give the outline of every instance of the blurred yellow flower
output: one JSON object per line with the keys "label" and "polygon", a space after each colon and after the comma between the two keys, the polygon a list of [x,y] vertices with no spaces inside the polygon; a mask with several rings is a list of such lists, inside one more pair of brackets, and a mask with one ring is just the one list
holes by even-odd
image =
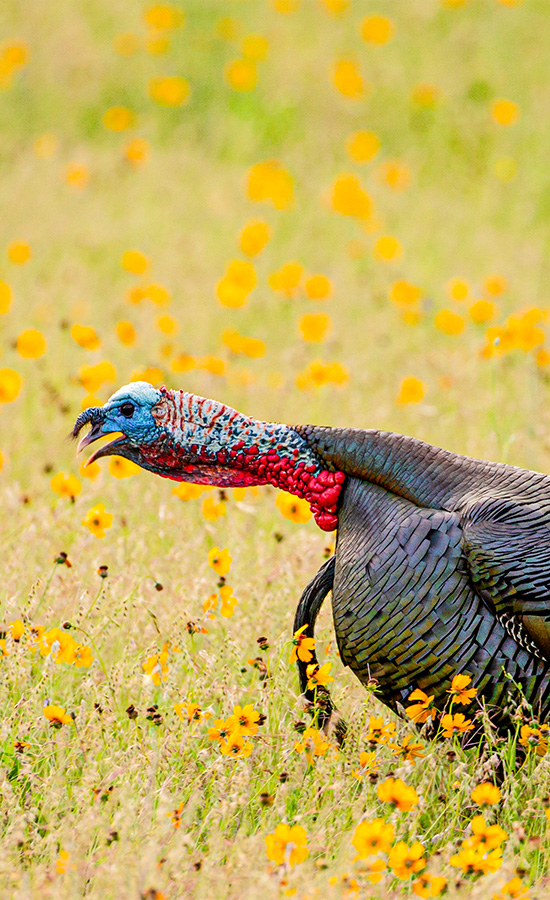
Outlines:
{"label": "blurred yellow flower", "polygon": [[120,263],[123,269],[132,274],[137,275],[141,275],[146,272],[150,265],[149,259],[145,254],[138,250],[126,250],[121,256]]}
{"label": "blurred yellow flower", "polygon": [[127,320],[120,320],[115,327],[115,331],[118,338],[121,343],[127,346],[133,345],[136,341],[136,330],[133,324]]}
{"label": "blurred yellow flower", "polygon": [[256,61],[262,60],[267,54],[269,47],[269,41],[263,36],[258,34],[252,33],[245,36],[242,41],[241,46],[242,55],[247,58]]}
{"label": "blurred yellow flower", "polygon": [[164,373],[159,367],[153,366],[147,366],[133,370],[130,377],[130,381],[144,381],[148,382],[154,386],[161,384],[164,380]]}
{"label": "blurred yellow flower", "polygon": [[125,159],[133,166],[137,168],[148,160],[150,152],[150,145],[144,138],[133,138],[125,147],[123,153]]}
{"label": "blurred yellow flower", "polygon": [[220,615],[226,618],[232,617],[235,607],[238,603],[238,599],[233,594],[233,589],[228,585],[223,585],[219,590],[221,602],[220,605]]}
{"label": "blurred yellow flower", "polygon": [[20,265],[26,264],[31,258],[32,254],[30,246],[26,241],[13,241],[8,246],[7,252],[8,258],[13,264]]}
{"label": "blurred yellow flower", "polygon": [[254,257],[260,254],[264,250],[272,235],[272,230],[270,226],[266,221],[260,220],[250,220],[243,228],[239,236],[239,243],[241,251],[246,255],[250,257]]}
{"label": "blurred yellow flower", "polygon": [[[70,724],[74,721],[71,716],[67,714],[65,708],[58,706],[49,704],[43,707],[43,715],[50,723],[54,727],[60,728],[63,724]],[[64,859],[68,860],[70,854],[66,854]]]}
{"label": "blurred yellow flower", "polygon": [[147,37],[145,41],[145,50],[150,55],[161,55],[167,52],[170,48],[171,43],[169,37],[160,32],[151,32]]}
{"label": "blurred yellow flower", "polygon": [[141,470],[139,466],[130,460],[120,456],[110,456],[108,466],[109,474],[119,479],[126,478],[138,474]]}
{"label": "blurred yellow flower", "polygon": [[313,314],[309,313],[300,317],[299,322],[299,329],[303,340],[307,342],[313,342],[320,343],[325,340],[329,331],[331,324],[331,320],[329,316],[323,313],[317,313]]}
{"label": "blurred yellow flower", "polygon": [[407,880],[414,874],[426,867],[425,848],[419,841],[412,843],[410,847],[403,841],[398,841],[391,849],[388,856],[388,865],[395,876],[401,880]]}
{"label": "blurred yellow flower", "polygon": [[236,59],[229,62],[224,69],[224,76],[229,85],[235,90],[243,92],[247,92],[252,90],[256,87],[257,81],[257,70],[254,60],[246,59]]}
{"label": "blurred yellow flower", "polygon": [[484,288],[487,293],[493,296],[498,296],[506,290],[508,286],[507,280],[502,276],[496,274],[487,277],[484,282]]}
{"label": "blurred yellow flower", "polygon": [[217,546],[211,548],[208,554],[208,564],[219,576],[224,577],[230,570],[232,559],[228,550],[224,549],[220,550]]}
{"label": "blurred yellow flower", "polygon": [[399,192],[406,190],[410,184],[411,174],[409,166],[405,163],[399,160],[389,160],[381,164],[378,170],[378,175],[379,179],[393,190]]}
{"label": "blurred yellow flower", "polygon": [[222,335],[222,340],[225,346],[233,353],[237,355],[242,354],[252,358],[261,358],[265,353],[265,342],[258,339],[246,337],[242,335],[235,329],[225,329]]}
{"label": "blurred yellow flower", "polygon": [[304,290],[307,297],[312,300],[318,301],[327,299],[331,296],[333,288],[332,284],[329,278],[322,274],[314,274],[305,279],[304,286]]}
{"label": "blurred yellow flower", "polygon": [[431,83],[419,83],[412,88],[411,95],[411,99],[414,104],[420,107],[424,107],[432,109],[438,104],[442,96],[441,88]]}
{"label": "blurred yellow flower", "polygon": [[22,620],[17,619],[11,622],[10,622],[8,626],[11,637],[14,642],[19,642],[25,632],[25,626]]}
{"label": "blurred yellow flower", "polygon": [[306,500],[297,497],[284,491],[278,491],[276,497],[276,504],[279,510],[284,517],[297,524],[303,524],[309,521],[312,515],[309,504]]}
{"label": "blurred yellow flower", "polygon": [[158,4],[147,8],[144,14],[144,18],[145,22],[148,27],[159,31],[170,30],[183,26],[185,22],[185,15],[182,10],[174,6],[167,4]]}
{"label": "blurred yellow flower", "polygon": [[33,146],[33,151],[35,156],[40,159],[47,159],[54,155],[58,147],[58,140],[55,135],[48,133],[44,133],[35,139]]}
{"label": "blurred yellow flower", "polygon": [[471,793],[471,798],[478,806],[491,805],[495,805],[499,803],[501,799],[501,793],[499,788],[490,782],[485,781],[477,785]]}
{"label": "blurred yellow flower", "polygon": [[44,355],[48,346],[42,333],[36,329],[27,329],[19,334],[16,343],[17,352],[24,358],[31,359],[37,359]]}
{"label": "blurred yellow flower", "polygon": [[160,306],[165,306],[170,304],[172,298],[169,290],[163,285],[156,283],[150,283],[142,289],[143,293],[143,299],[147,299],[155,305]]}
{"label": "blurred yellow flower", "polygon": [[333,83],[336,88],[341,94],[349,99],[357,100],[363,97],[366,91],[367,87],[362,76],[357,63],[349,59],[338,59],[332,68],[332,77]]}
{"label": "blurred yellow flower", "polygon": [[79,380],[83,387],[91,394],[95,394],[104,383],[115,381],[117,376],[117,372],[114,366],[109,362],[104,360],[94,365],[80,367],[78,372]]}
{"label": "blurred yellow flower", "polygon": [[147,658],[146,662],[141,665],[145,673],[143,677],[144,681],[151,683],[155,686],[159,686],[164,682],[168,680],[169,673],[168,656],[168,651],[164,648],[160,654],[154,654]]}
{"label": "blurred yellow flower", "polygon": [[293,201],[293,178],[278,160],[269,160],[264,162],[258,163],[251,167],[247,173],[246,192],[249,199],[256,202],[270,202],[277,210],[283,210],[289,208]]}
{"label": "blurred yellow flower", "polygon": [[50,487],[52,491],[60,496],[67,497],[72,500],[81,492],[81,483],[74,475],[63,472],[59,472],[50,480]]}
{"label": "blurred yellow flower", "polygon": [[393,824],[387,822],[381,818],[376,818],[373,820],[365,820],[359,823],[355,829],[351,842],[357,852],[355,859],[365,859],[378,853],[388,854],[395,839],[395,830]]}
{"label": "blurred yellow flower", "polygon": [[484,299],[480,299],[471,304],[468,311],[471,319],[477,324],[487,323],[497,317],[499,312],[499,308],[495,302]]}
{"label": "blurred yellow flower", "polygon": [[296,295],[300,288],[304,270],[303,266],[296,262],[287,262],[278,270],[271,273],[268,277],[268,282],[269,286],[274,292],[281,293],[290,298]]}
{"label": "blurred yellow flower", "polygon": [[91,533],[97,538],[104,538],[106,530],[112,527],[113,519],[113,514],[106,512],[104,504],[100,503],[88,510],[83,519],[81,524],[88,528]]}
{"label": "blurred yellow flower", "polygon": [[65,170],[65,181],[68,186],[77,190],[83,190],[87,187],[89,180],[89,171],[87,165],[76,163],[69,163]]}
{"label": "blurred yellow flower", "polygon": [[4,314],[8,313],[11,307],[12,303],[12,292],[10,287],[5,281],[0,281],[0,314]]}
{"label": "blurred yellow flower", "polygon": [[358,164],[364,164],[371,161],[378,153],[380,149],[380,140],[377,134],[371,131],[358,131],[349,135],[346,141],[346,151],[351,159]]}
{"label": "blurred yellow flower", "polygon": [[413,306],[419,302],[421,298],[421,290],[419,286],[405,280],[400,280],[393,283],[390,288],[389,295],[391,301],[398,307],[405,306]]}
{"label": "blurred yellow flower", "polygon": [[[101,472],[101,468],[97,462],[88,463],[85,459],[81,464],[79,468],[79,474],[83,477],[93,480],[99,476]],[[87,403],[85,408],[91,405]]]}
{"label": "blurred yellow flower", "polygon": [[249,261],[235,259],[228,263],[223,277],[218,282],[216,286],[216,295],[221,305],[231,308],[237,308],[244,305],[248,302],[248,296],[255,287],[257,282],[256,272],[253,264]]}
{"label": "blurred yellow flower", "polygon": [[179,353],[171,360],[170,367],[173,372],[186,372],[191,371],[196,368],[196,361],[194,357],[186,353]]}
{"label": "blurred yellow flower", "polygon": [[375,242],[373,250],[374,256],[377,259],[384,262],[395,262],[402,256],[402,248],[400,242],[394,237],[390,235],[381,235]]}
{"label": "blurred yellow flower", "polygon": [[360,219],[368,219],[372,213],[372,202],[370,196],[365,190],[360,180],[355,174],[341,173],[333,183],[331,189],[330,202],[333,210],[342,215],[356,217]]}
{"label": "blurred yellow flower", "polygon": [[136,116],[129,108],[121,106],[112,106],[103,114],[103,123],[106,129],[117,132],[122,132],[136,125]]}
{"label": "blurred yellow flower", "polygon": [[491,106],[491,116],[494,122],[502,126],[509,126],[515,124],[518,120],[520,116],[520,110],[518,105],[512,101],[505,99],[496,99]]}
{"label": "blurred yellow flower", "polygon": [[291,15],[298,11],[302,0],[270,0],[275,11],[283,15]]}
{"label": "blurred yellow flower", "polygon": [[395,26],[392,20],[384,16],[378,15],[369,15],[364,18],[361,24],[360,30],[361,36],[367,43],[382,45],[386,44],[393,38],[395,31]]}
{"label": "blurred yellow flower", "polygon": [[319,0],[321,7],[327,12],[332,15],[337,16],[347,13],[350,7],[351,0]]}
{"label": "blurred yellow flower", "polygon": [[190,483],[182,482],[172,488],[172,494],[178,497],[180,500],[185,501],[198,498],[203,493],[205,489],[202,485],[198,485]]}
{"label": "blurred yellow flower", "polygon": [[443,715],[441,719],[441,736],[445,738],[449,738],[456,734],[461,734],[466,733],[474,728],[473,722],[465,717],[462,713],[457,713],[453,715],[449,714]]}
{"label": "blurred yellow flower", "polygon": [[349,374],[347,368],[337,361],[327,363],[321,360],[313,360],[296,378],[296,384],[299,389],[305,391],[318,388],[331,384],[342,387],[349,381]]}
{"label": "blurred yellow flower", "polygon": [[422,401],[425,395],[426,390],[424,382],[414,376],[408,376],[402,380],[396,400],[397,405],[415,404]]}
{"label": "blurred yellow flower", "polygon": [[226,513],[226,504],[222,501],[216,500],[214,495],[209,494],[204,500],[202,504],[202,516],[208,521],[215,521],[219,518],[223,517]]}
{"label": "blurred yellow flower", "polygon": [[389,777],[377,786],[377,795],[380,800],[388,803],[401,811],[406,812],[419,803],[419,796],[414,788],[404,783],[401,779]]}
{"label": "blurred yellow flower", "polygon": [[453,278],[446,283],[446,290],[449,298],[459,302],[464,300],[469,296],[470,290],[469,283],[463,279],[459,278]]}
{"label": "blurred yellow flower", "polygon": [[101,342],[94,328],[76,323],[71,327],[70,332],[71,336],[76,343],[85,349],[92,350],[99,349]]}
{"label": "blurred yellow flower", "polygon": [[16,371],[10,368],[0,368],[0,403],[9,403],[16,399],[20,392],[23,382],[20,374]]}
{"label": "blurred yellow flower", "polygon": [[275,830],[265,836],[267,859],[279,866],[286,862],[291,868],[302,862],[310,855],[307,845],[307,834],[304,828],[299,825],[290,826],[284,822],[276,826]]}
{"label": "blurred yellow flower", "polygon": [[177,321],[174,317],[168,315],[164,315],[156,318],[156,325],[159,331],[165,334],[172,336],[176,335],[179,330],[179,325]]}
{"label": "blurred yellow flower", "polygon": [[162,77],[152,78],[148,84],[148,91],[151,98],[161,106],[170,107],[180,107],[184,105],[188,102],[190,95],[190,87],[188,82],[181,77],[176,76],[170,77]]}
{"label": "blurred yellow flower", "polygon": [[457,336],[463,333],[466,327],[466,320],[460,315],[452,310],[444,309],[438,312],[434,318],[435,327],[442,332],[450,336]]}

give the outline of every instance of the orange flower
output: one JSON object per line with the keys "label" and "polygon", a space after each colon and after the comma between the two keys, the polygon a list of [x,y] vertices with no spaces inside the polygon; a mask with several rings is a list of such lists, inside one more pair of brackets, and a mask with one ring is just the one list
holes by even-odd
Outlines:
{"label": "orange flower", "polygon": [[403,841],[399,841],[389,852],[388,864],[396,877],[402,880],[408,879],[414,874],[426,867],[425,850],[423,846],[420,842],[413,843],[410,847]]}
{"label": "orange flower", "polygon": [[303,266],[296,262],[287,262],[277,271],[271,273],[268,278],[268,283],[271,289],[275,292],[281,293],[288,297],[295,296],[299,289],[304,271]]}
{"label": "orange flower", "polygon": [[116,324],[115,329],[116,334],[120,342],[126,346],[130,346],[134,344],[136,340],[136,331],[134,326],[129,320],[121,320]]}
{"label": "orange flower", "polygon": [[299,320],[299,328],[303,341],[310,342],[320,343],[325,340],[329,331],[331,323],[330,317],[325,314],[320,313],[316,314],[305,314]]}
{"label": "orange flower", "polygon": [[477,324],[487,323],[497,317],[499,310],[499,308],[496,303],[485,299],[479,299],[470,305],[468,312],[472,320]]}
{"label": "orange flower", "polygon": [[150,145],[144,138],[134,138],[126,144],[123,152],[125,160],[136,168],[144,163],[150,155]]}
{"label": "orange flower", "polygon": [[72,717],[66,713],[65,708],[53,705],[46,705],[43,709],[44,717],[50,722],[53,727],[58,728],[65,724],[71,724],[73,721]]}
{"label": "orange flower", "polygon": [[480,806],[489,805],[494,805],[499,803],[501,799],[501,793],[499,788],[490,782],[482,782],[475,787],[470,796],[475,803]]}
{"label": "orange flower", "polygon": [[470,288],[468,282],[463,279],[458,278],[454,278],[447,282],[446,289],[449,297],[454,300],[459,302],[465,300],[469,296]]}
{"label": "orange flower", "polygon": [[463,317],[451,310],[443,309],[436,314],[434,318],[434,323],[437,329],[446,334],[452,336],[457,336],[463,333],[466,327],[466,323]]}
{"label": "orange flower", "polygon": [[447,879],[442,876],[434,876],[428,873],[422,873],[418,879],[412,886],[413,893],[417,896],[423,898],[432,898],[439,897],[441,893],[447,885]]}
{"label": "orange flower", "polygon": [[469,705],[477,693],[477,688],[468,688],[468,686],[472,680],[470,676],[463,674],[457,674],[452,678],[451,688],[446,692],[452,695],[454,701],[463,705]]}
{"label": "orange flower", "polygon": [[248,302],[248,296],[256,286],[257,280],[255,268],[252,262],[236,259],[229,262],[223,277],[217,284],[216,289],[217,297],[221,305],[231,308],[243,306]]}
{"label": "orange flower", "polygon": [[210,549],[208,556],[208,564],[220,577],[224,577],[230,570],[232,559],[227,549],[220,550],[217,546]]}
{"label": "orange flower", "polygon": [[151,98],[160,105],[166,107],[180,107],[184,105],[189,101],[190,95],[190,87],[188,82],[184,79],[180,77],[159,77],[150,79],[148,86],[148,91]]}
{"label": "orange flower", "polygon": [[377,15],[369,15],[362,20],[361,27],[361,36],[367,43],[383,45],[389,42],[394,37],[395,27],[393,21],[385,16]]}
{"label": "orange flower", "polygon": [[377,786],[377,796],[381,801],[390,803],[393,806],[401,811],[408,812],[412,807],[417,805],[419,801],[418,795],[415,789],[411,786],[406,785],[401,779],[394,779],[390,777]]}
{"label": "orange flower", "polygon": [[0,281],[0,314],[4,314],[8,313],[11,307],[12,303],[12,292],[10,287],[5,281]]}
{"label": "orange flower", "polygon": [[124,457],[114,455],[109,457],[108,470],[109,468],[109,474],[119,479],[130,477],[139,473],[141,469],[136,463]]}
{"label": "orange flower", "polygon": [[228,63],[225,68],[224,73],[225,80],[234,90],[242,92],[248,92],[254,89],[257,83],[257,70],[254,60],[246,59],[236,59]]}
{"label": "orange flower", "polygon": [[423,745],[419,743],[413,743],[413,736],[407,735],[400,744],[390,742],[388,746],[392,749],[393,755],[401,759],[406,762],[414,762],[416,758],[422,758],[426,755],[422,751]]}
{"label": "orange flower", "polygon": [[222,517],[226,514],[226,504],[222,501],[217,501],[214,496],[210,495],[205,498],[202,504],[202,513],[205,519],[212,522]]}
{"label": "orange flower", "polygon": [[71,336],[77,344],[85,349],[91,350],[95,350],[99,348],[101,344],[100,340],[95,329],[90,326],[84,326],[76,323],[71,327],[70,332]]}
{"label": "orange flower", "polygon": [[330,202],[333,210],[341,215],[364,219],[368,219],[372,214],[372,202],[370,196],[365,190],[359,178],[355,174],[343,173],[336,178],[331,188]]}
{"label": "orange flower", "polygon": [[376,818],[370,821],[366,820],[359,823],[356,828],[352,838],[352,844],[358,853],[355,859],[365,859],[372,855],[379,853],[383,853],[388,854],[395,839],[395,830],[393,825],[380,818]]}
{"label": "orange flower", "polygon": [[254,257],[260,254],[264,250],[272,235],[272,230],[270,226],[266,221],[260,220],[250,220],[242,230],[239,237],[240,250],[246,255],[250,257]]}
{"label": "orange flower", "polygon": [[384,183],[394,191],[399,192],[406,190],[410,184],[411,174],[409,166],[399,160],[389,160],[381,164],[378,170],[378,177],[382,183]]}
{"label": "orange flower", "polygon": [[484,282],[484,288],[486,292],[493,296],[497,296],[505,291],[508,286],[507,280],[503,276],[497,275],[491,275],[486,278]]}
{"label": "orange flower", "polygon": [[111,527],[113,522],[113,514],[107,513],[103,504],[99,503],[88,511],[83,519],[81,524],[88,528],[91,533],[97,538],[105,538],[105,531]]}
{"label": "orange flower", "polygon": [[462,734],[472,730],[475,726],[470,719],[466,719],[462,713],[453,714],[455,715],[447,714],[443,715],[441,722],[442,732],[441,730],[441,735],[446,738],[452,737],[455,733]]}
{"label": "orange flower", "polygon": [[78,479],[73,475],[62,472],[58,472],[51,480],[50,485],[52,491],[60,496],[64,496],[70,498],[72,501],[81,491],[81,485]]}
{"label": "orange flower", "polygon": [[371,745],[378,744],[387,744],[393,734],[396,730],[395,724],[390,722],[386,723],[382,717],[370,716],[369,721],[368,730],[365,736],[365,740]]}
{"label": "orange flower", "polygon": [[425,395],[425,384],[421,380],[414,376],[408,376],[402,380],[396,400],[398,405],[404,405],[413,404],[421,402]]}
{"label": "orange flower", "polygon": [[39,330],[33,329],[27,329],[19,334],[16,344],[17,351],[23,358],[30,359],[37,359],[44,355],[47,348],[47,344],[43,335]]}
{"label": "orange flower", "polygon": [[312,300],[324,300],[329,298],[332,292],[332,286],[331,282],[327,276],[321,274],[317,274],[308,277],[304,283],[304,289],[307,297]]}
{"label": "orange flower", "polygon": [[269,160],[252,166],[247,175],[246,190],[248,198],[253,201],[271,203],[277,210],[284,210],[291,206],[293,201],[293,180],[291,176],[278,160]]}
{"label": "orange flower", "polygon": [[407,697],[407,702],[415,701],[405,709],[407,715],[417,724],[421,724],[425,722],[430,718],[434,718],[436,713],[432,707],[432,703],[434,699],[434,695],[428,696],[421,689],[416,689]]}
{"label": "orange flower", "polygon": [[307,833],[301,825],[290,826],[285,823],[278,824],[274,831],[265,836],[267,859],[279,866],[286,862],[292,867],[304,861],[309,853],[307,846]]}

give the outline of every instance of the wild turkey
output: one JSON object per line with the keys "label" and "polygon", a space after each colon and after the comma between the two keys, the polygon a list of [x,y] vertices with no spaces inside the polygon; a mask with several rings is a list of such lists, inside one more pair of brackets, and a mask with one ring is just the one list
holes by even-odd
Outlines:
{"label": "wild turkey", "polygon": [[[410,437],[376,431],[274,424],[256,421],[216,401],[139,382],[119,389],[103,407],[87,409],[78,416],[72,433],[75,437],[87,422],[92,426],[79,449],[113,431],[124,434],[95,452],[91,460],[117,453],[166,478],[225,487],[271,484],[308,500],[318,525],[325,531],[337,529],[336,550],[305,590],[296,615],[296,628],[307,624],[311,635],[317,613],[326,594],[332,589],[334,625],[341,657],[363,683],[376,683],[382,700],[396,711],[417,687],[435,696],[435,706],[444,708],[453,675],[467,673],[497,724],[507,721],[523,695],[542,719],[550,710],[550,476],[498,463],[482,461],[451,453]],[[303,688],[306,680],[302,663],[300,675]]]}

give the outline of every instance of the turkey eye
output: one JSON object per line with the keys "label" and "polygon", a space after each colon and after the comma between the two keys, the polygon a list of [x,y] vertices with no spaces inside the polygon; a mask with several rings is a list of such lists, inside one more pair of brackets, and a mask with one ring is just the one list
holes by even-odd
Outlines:
{"label": "turkey eye", "polygon": [[123,416],[130,419],[133,415],[135,407],[131,402],[126,402],[120,407],[120,411]]}

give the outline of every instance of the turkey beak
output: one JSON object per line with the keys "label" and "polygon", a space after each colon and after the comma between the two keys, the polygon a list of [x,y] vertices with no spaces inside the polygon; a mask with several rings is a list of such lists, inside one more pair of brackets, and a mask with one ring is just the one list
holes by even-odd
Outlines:
{"label": "turkey beak", "polygon": [[90,423],[92,427],[88,433],[81,440],[77,448],[78,453],[91,443],[102,436],[101,428],[105,420],[105,410],[100,407],[89,408],[80,413],[75,422],[71,435],[73,438],[77,438],[80,432],[85,425]]}

